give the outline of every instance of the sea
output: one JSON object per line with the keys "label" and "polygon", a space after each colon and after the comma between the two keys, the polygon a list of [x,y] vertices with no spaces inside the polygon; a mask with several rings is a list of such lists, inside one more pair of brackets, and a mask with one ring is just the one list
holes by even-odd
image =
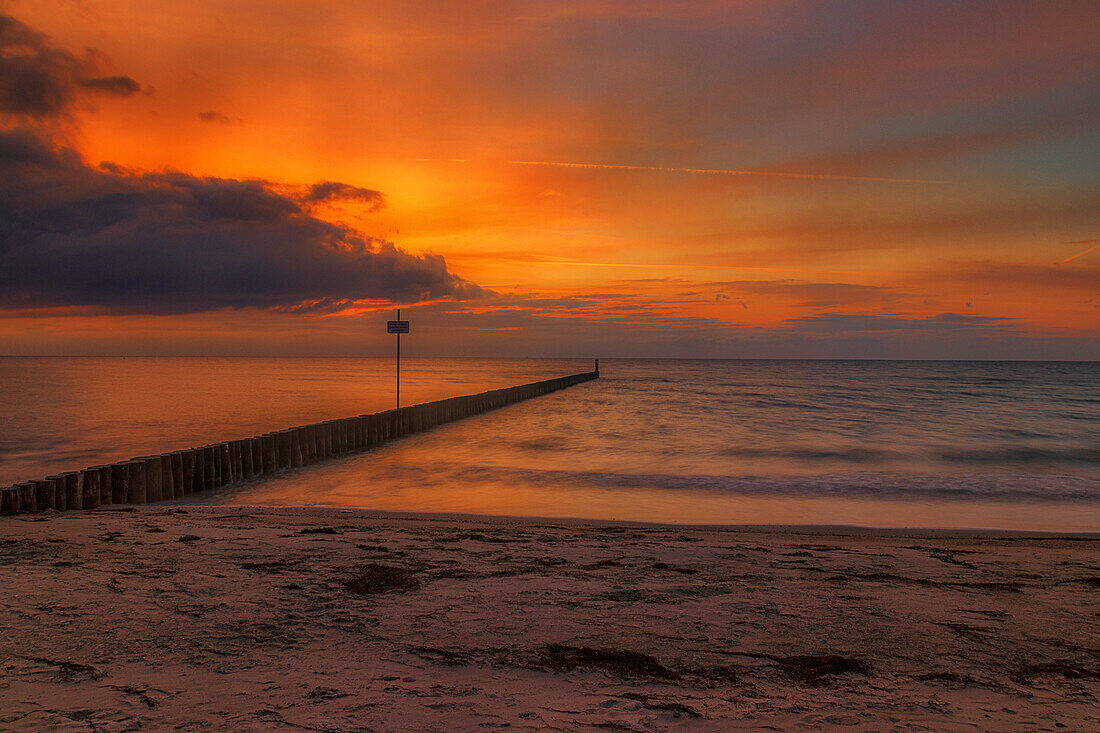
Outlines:
{"label": "sea", "polygon": [[[396,511],[627,520],[664,523],[742,525],[851,525],[872,527],[1100,531],[1100,362],[1064,362],[606,359],[597,380],[398,440],[372,450],[183,500],[238,505],[349,507]],[[255,435],[296,425],[390,409],[396,402],[396,372],[393,358],[124,358],[0,357],[0,486],[147,454]],[[401,404],[434,400],[591,370],[591,359],[404,359],[401,363]]]}

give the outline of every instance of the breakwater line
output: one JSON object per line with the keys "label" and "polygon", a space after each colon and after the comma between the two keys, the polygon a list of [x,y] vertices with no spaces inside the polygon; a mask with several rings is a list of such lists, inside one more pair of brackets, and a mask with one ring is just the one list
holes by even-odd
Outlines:
{"label": "breakwater line", "polygon": [[599,378],[598,361],[596,370],[532,383],[403,407],[377,413],[320,422],[255,436],[101,465],[0,488],[0,514],[96,508],[103,505],[142,504],[179,498],[359,451],[411,434]]}

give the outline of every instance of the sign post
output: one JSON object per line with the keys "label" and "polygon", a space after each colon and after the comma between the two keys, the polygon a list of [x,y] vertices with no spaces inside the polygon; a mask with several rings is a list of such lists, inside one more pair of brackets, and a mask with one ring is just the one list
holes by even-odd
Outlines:
{"label": "sign post", "polygon": [[387,333],[397,334],[396,360],[396,383],[397,407],[400,408],[400,340],[401,333],[410,333],[410,323],[408,320],[400,321],[400,308],[397,311],[397,320],[387,321]]}

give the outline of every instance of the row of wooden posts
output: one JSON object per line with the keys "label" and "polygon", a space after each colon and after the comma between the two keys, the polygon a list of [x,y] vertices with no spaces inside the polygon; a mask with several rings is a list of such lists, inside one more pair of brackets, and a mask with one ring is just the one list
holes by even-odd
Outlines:
{"label": "row of wooden posts", "polygon": [[321,422],[251,437],[113,463],[60,474],[0,489],[0,514],[93,508],[105,505],[146,503],[174,499],[302,466],[332,457],[360,451],[399,437],[598,378],[598,370],[513,387],[393,409],[379,413]]}

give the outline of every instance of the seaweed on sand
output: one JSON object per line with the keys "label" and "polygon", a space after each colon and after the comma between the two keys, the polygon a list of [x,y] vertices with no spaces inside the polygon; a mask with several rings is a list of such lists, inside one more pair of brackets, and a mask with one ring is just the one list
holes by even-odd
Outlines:
{"label": "seaweed on sand", "polygon": [[801,655],[775,658],[781,669],[788,677],[799,682],[814,684],[821,684],[828,677],[853,674],[860,675],[867,675],[871,672],[869,665],[862,660],[831,654],[821,655]]}
{"label": "seaweed on sand", "polygon": [[1030,684],[1035,677],[1061,677],[1067,679],[1089,679],[1100,680],[1100,669],[1086,667],[1071,661],[1060,660],[1048,662],[1022,665],[1013,676],[1014,680],[1021,684]]}
{"label": "seaweed on sand", "polygon": [[701,687],[724,687],[740,683],[740,670],[734,666],[668,667],[650,655],[632,650],[602,647],[573,646],[552,643],[529,648],[445,648],[424,646],[408,647],[410,652],[442,666],[464,666],[476,664],[503,665],[550,673],[587,672],[598,672],[617,678],[674,681]]}
{"label": "seaweed on sand", "polygon": [[680,675],[674,670],[667,668],[650,655],[626,649],[582,647],[573,647],[561,644],[547,644],[538,651],[536,664],[540,667],[555,672],[565,672],[579,669],[598,670],[622,678],[678,679]]}
{"label": "seaweed on sand", "polygon": [[359,564],[353,569],[352,573],[344,582],[344,587],[351,592],[361,595],[373,595],[391,592],[408,592],[420,589],[420,583],[413,572],[404,568],[376,563]]}
{"label": "seaweed on sand", "polygon": [[26,657],[30,661],[55,668],[57,682],[70,683],[101,679],[105,673],[93,665],[41,657]]}
{"label": "seaweed on sand", "polygon": [[693,718],[697,718],[702,717],[698,711],[684,704],[672,701],[660,700],[653,696],[636,693],[627,692],[623,693],[623,697],[637,701],[640,705],[646,709],[661,712],[667,712],[678,718],[682,715]]}

